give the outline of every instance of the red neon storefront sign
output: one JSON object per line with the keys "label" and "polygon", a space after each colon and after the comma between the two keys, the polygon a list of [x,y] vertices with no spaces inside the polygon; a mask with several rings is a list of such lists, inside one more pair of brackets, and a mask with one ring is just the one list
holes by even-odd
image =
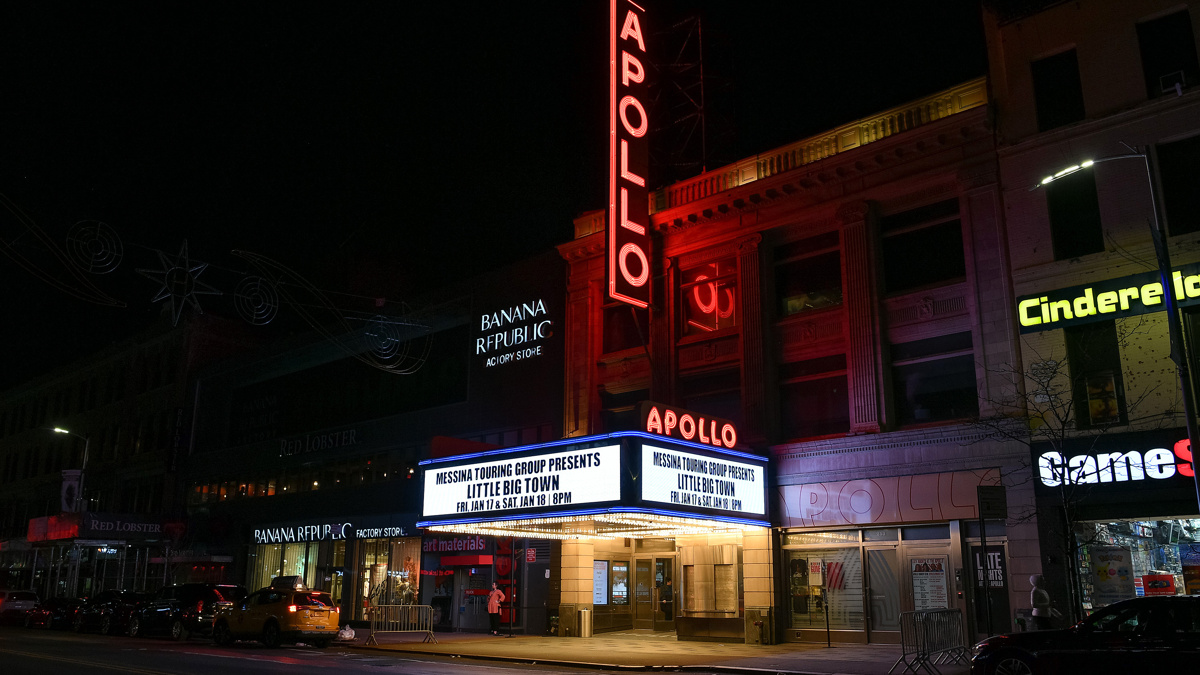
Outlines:
{"label": "red neon storefront sign", "polygon": [[706,416],[699,413],[672,407],[646,400],[640,406],[641,430],[648,433],[710,445],[716,447],[734,448],[738,442],[736,428],[732,422],[724,419]]}
{"label": "red neon storefront sign", "polygon": [[648,118],[643,101],[647,101],[646,32],[643,27],[644,8],[629,0],[610,0],[610,153],[607,264],[608,295],[611,299],[642,308],[648,307],[650,300],[649,225],[649,198],[646,179],[648,166]]}

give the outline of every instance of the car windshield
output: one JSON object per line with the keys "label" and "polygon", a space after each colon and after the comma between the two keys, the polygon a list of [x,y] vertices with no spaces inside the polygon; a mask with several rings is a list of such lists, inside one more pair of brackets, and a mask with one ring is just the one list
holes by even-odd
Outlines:
{"label": "car windshield", "polygon": [[328,594],[312,592],[313,593],[297,593],[294,597],[294,602],[296,605],[325,607],[332,607],[333,605],[331,598]]}

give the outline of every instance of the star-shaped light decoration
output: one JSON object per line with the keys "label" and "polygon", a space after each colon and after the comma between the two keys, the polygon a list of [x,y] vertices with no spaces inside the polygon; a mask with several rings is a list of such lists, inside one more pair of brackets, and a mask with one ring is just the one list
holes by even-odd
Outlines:
{"label": "star-shaped light decoration", "polygon": [[150,302],[157,302],[167,298],[171,299],[173,326],[177,325],[184,303],[190,303],[197,313],[204,314],[195,296],[200,294],[223,295],[220,291],[196,279],[207,267],[209,263],[199,263],[193,264],[189,261],[187,241],[183,240],[179,254],[174,261],[169,260],[165,252],[157,251],[162,266],[162,270],[136,269],[138,273],[153,281],[161,283],[162,287]]}

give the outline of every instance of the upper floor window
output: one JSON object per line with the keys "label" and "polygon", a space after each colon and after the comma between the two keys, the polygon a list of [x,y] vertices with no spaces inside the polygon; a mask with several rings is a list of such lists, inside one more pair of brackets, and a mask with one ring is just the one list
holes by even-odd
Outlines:
{"label": "upper floor window", "polygon": [[881,218],[880,223],[882,242],[885,289],[889,294],[965,278],[965,258],[958,200],[954,198]]}
{"label": "upper floor window", "polygon": [[896,416],[900,424],[914,424],[971,417],[978,414],[978,396],[971,333],[963,332],[891,345],[891,354]]}
{"label": "upper floor window", "polygon": [[779,246],[775,251],[775,284],[780,316],[784,317],[826,307],[841,305],[843,300],[839,235],[837,231],[827,233],[800,241]]}
{"label": "upper floor window", "polygon": [[737,325],[737,265],[732,257],[684,270],[681,277],[682,332],[684,336],[709,333]]}
{"label": "upper floor window", "polygon": [[1084,102],[1076,53],[1074,48],[1066,51],[1032,62],[1031,68],[1038,127],[1038,131],[1045,131],[1085,119]]}
{"label": "upper floor window", "polygon": [[849,432],[850,424],[846,361],[844,353],[782,365],[780,369],[780,431],[783,439],[792,439]]}
{"label": "upper floor window", "polygon": [[736,369],[724,369],[680,376],[677,388],[677,398],[686,409],[729,420],[740,426],[743,422],[740,371]]}
{"label": "upper floor window", "polygon": [[1119,344],[1114,321],[1110,320],[1063,329],[1066,341],[1077,429],[1101,428],[1128,422],[1125,402]]}
{"label": "upper floor window", "polygon": [[1200,136],[1194,136],[1188,139],[1156,145],[1158,171],[1161,184],[1162,199],[1167,231],[1173,236],[1200,231],[1200,191],[1195,190],[1200,181]]}
{"label": "upper floor window", "polygon": [[649,312],[645,309],[637,308],[627,304],[621,303],[607,306],[603,309],[603,330],[602,349],[604,353],[612,353],[635,348],[644,348],[649,339]]}
{"label": "upper floor window", "polygon": [[1148,99],[1167,94],[1176,92],[1200,82],[1200,70],[1189,11],[1183,10],[1136,25]]}
{"label": "upper floor window", "polygon": [[1097,193],[1093,171],[1079,171],[1055,180],[1045,186],[1054,257],[1055,261],[1074,258],[1104,250],[1104,244]]}

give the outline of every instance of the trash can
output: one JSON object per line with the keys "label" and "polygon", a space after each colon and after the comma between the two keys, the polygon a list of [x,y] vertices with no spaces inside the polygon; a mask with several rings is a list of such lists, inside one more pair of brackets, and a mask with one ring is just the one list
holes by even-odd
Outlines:
{"label": "trash can", "polygon": [[577,613],[579,614],[578,625],[578,636],[582,638],[589,638],[593,636],[593,619],[592,617],[593,611],[589,609],[582,609]]}

